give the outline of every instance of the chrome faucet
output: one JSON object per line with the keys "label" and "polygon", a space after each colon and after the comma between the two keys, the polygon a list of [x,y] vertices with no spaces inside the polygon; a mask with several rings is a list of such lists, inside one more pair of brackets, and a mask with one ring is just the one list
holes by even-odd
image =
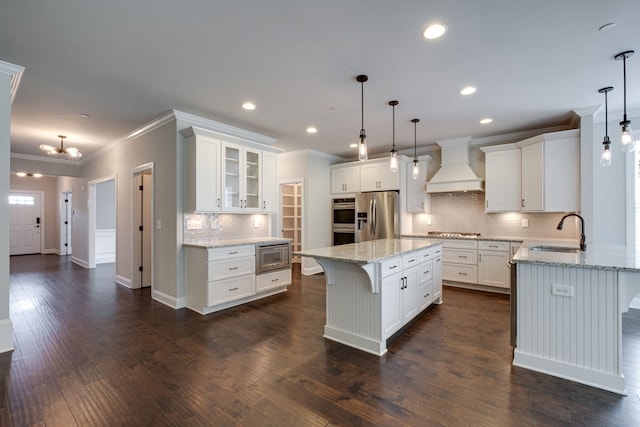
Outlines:
{"label": "chrome faucet", "polygon": [[570,216],[574,216],[580,219],[581,223],[581,229],[580,248],[581,252],[586,250],[586,240],[584,228],[584,220],[579,214],[575,213],[570,213],[563,216],[557,226],[557,230],[562,230],[563,226],[563,223],[566,218]]}

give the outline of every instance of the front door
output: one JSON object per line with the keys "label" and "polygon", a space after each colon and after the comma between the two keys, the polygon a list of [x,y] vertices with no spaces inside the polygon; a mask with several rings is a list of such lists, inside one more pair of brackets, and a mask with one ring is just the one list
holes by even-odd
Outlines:
{"label": "front door", "polygon": [[33,192],[11,192],[9,196],[10,214],[10,255],[34,254],[41,253],[41,232],[43,221],[41,210],[42,202],[42,194]]}

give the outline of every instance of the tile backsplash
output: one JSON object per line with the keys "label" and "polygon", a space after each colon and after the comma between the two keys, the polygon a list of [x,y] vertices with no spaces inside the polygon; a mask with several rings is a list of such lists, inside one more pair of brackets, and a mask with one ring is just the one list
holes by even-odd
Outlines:
{"label": "tile backsplash", "polygon": [[[520,212],[498,213],[484,213],[485,194],[482,192],[438,193],[431,194],[431,214],[413,214],[413,233],[425,233],[431,231],[464,232],[478,232],[486,236],[496,236],[542,238],[580,239],[580,226],[578,218],[569,218],[565,221],[563,230],[559,232],[556,228],[564,213],[528,213]],[[528,223],[528,227],[521,226],[524,219]],[[427,225],[430,220],[432,225]]]}
{"label": "tile backsplash", "polygon": [[207,239],[211,238],[228,239],[241,239],[259,236],[260,237],[269,236],[269,215],[259,214],[252,215],[248,214],[212,214],[184,214],[184,237],[185,241],[192,239]]}

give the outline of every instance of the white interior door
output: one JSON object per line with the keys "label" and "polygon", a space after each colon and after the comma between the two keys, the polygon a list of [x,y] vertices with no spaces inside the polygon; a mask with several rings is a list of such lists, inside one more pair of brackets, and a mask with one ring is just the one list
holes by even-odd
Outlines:
{"label": "white interior door", "polygon": [[152,229],[153,225],[152,210],[152,205],[153,183],[151,171],[145,171],[145,172],[134,175],[134,224],[135,228],[133,236],[133,248],[134,270],[132,278],[132,288],[148,287],[152,285]]}
{"label": "white interior door", "polygon": [[41,233],[44,220],[42,210],[42,194],[33,192],[11,192],[9,196],[10,214],[10,255],[34,254],[41,253]]}
{"label": "white interior door", "polygon": [[62,192],[60,196],[60,255],[71,255],[72,253],[71,237],[72,217],[72,192]]}

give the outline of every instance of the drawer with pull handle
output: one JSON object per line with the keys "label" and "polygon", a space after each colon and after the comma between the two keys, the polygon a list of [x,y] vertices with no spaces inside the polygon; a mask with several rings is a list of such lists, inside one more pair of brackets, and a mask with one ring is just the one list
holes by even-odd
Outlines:
{"label": "drawer with pull handle", "polygon": [[250,275],[208,283],[208,292],[207,305],[211,306],[233,300],[253,295],[255,294],[255,275]]}
{"label": "drawer with pull handle", "polygon": [[477,250],[457,249],[445,249],[443,256],[443,263],[453,263],[464,264],[477,265]]}
{"label": "drawer with pull handle", "polygon": [[443,264],[443,279],[446,280],[459,282],[472,283],[474,284],[477,283],[478,274],[477,269],[477,265],[453,264]]}
{"label": "drawer with pull handle", "polygon": [[256,276],[256,292],[260,292],[275,288],[276,288],[291,284],[291,269],[286,269],[284,270],[280,270],[268,273],[260,274]]}
{"label": "drawer with pull handle", "polygon": [[247,245],[243,245],[214,248],[208,249],[208,261],[213,261],[232,258],[236,258],[250,256],[255,256],[255,245],[251,244]]}
{"label": "drawer with pull handle", "polygon": [[396,257],[394,258],[388,259],[381,262],[381,277],[383,278],[396,273],[402,271],[402,257]]}
{"label": "drawer with pull handle", "polygon": [[479,249],[484,250],[501,251],[510,252],[510,242],[504,241],[480,241],[478,247]]}
{"label": "drawer with pull handle", "polygon": [[251,274],[255,273],[255,257],[253,256],[238,258],[216,261],[208,262],[208,281],[219,280],[225,279],[242,275]]}
{"label": "drawer with pull handle", "polygon": [[428,280],[431,280],[433,276],[433,262],[434,261],[430,260],[429,261],[423,262],[419,265],[418,272],[418,283],[422,283]]}

